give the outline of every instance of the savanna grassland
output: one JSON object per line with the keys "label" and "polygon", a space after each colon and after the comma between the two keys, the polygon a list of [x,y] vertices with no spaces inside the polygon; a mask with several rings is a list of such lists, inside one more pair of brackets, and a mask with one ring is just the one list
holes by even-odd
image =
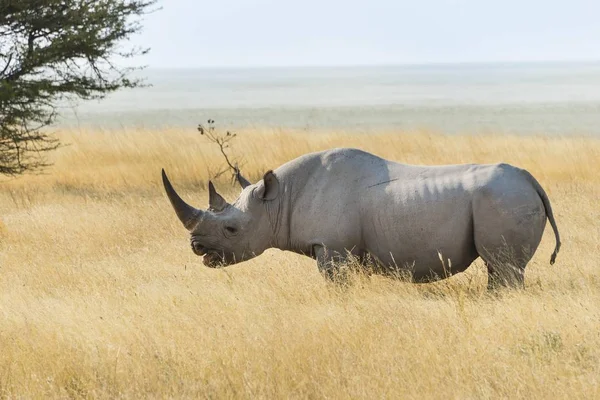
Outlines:
{"label": "savanna grassland", "polygon": [[[181,196],[198,207],[206,207],[208,169],[216,170],[224,163],[218,149],[192,129],[188,132],[147,130],[59,132],[67,145],[52,155],[54,165],[43,174],[0,181],[0,397],[17,398],[365,398],[538,398],[600,399],[600,140],[585,137],[447,136],[423,132],[384,132],[365,134],[262,130],[239,131],[231,151],[245,160],[244,173],[254,182],[267,170],[306,152],[341,146],[357,147],[405,163],[432,164],[505,161],[526,168],[536,176],[550,197],[564,244],[555,265],[548,265],[555,240],[548,224],[541,246],[526,271],[526,290],[487,294],[485,269],[479,260],[467,272],[438,283],[416,285],[386,278],[357,276],[347,289],[325,283],[311,259],[271,249],[256,259],[224,269],[207,269],[190,250],[187,233],[176,217],[161,187],[160,170],[164,166]],[[234,199],[238,190],[224,175],[216,185],[229,201]]]}

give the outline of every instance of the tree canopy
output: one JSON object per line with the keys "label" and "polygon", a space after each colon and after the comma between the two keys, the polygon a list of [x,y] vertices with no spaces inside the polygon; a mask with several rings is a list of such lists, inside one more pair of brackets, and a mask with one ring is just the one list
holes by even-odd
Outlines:
{"label": "tree canopy", "polygon": [[44,129],[56,120],[58,102],[71,98],[86,99],[102,98],[107,94],[122,88],[133,88],[143,83],[139,80],[131,78],[131,73],[137,67],[123,67],[118,64],[121,60],[146,53],[148,49],[128,46],[128,39],[142,28],[141,17],[150,11],[156,0],[0,0],[0,174],[13,175],[35,170],[48,166],[43,153],[58,148],[59,142]]}

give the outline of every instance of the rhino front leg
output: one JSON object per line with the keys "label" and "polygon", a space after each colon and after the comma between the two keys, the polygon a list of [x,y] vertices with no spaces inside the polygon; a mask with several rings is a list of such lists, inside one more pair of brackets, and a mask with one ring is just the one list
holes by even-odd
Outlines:
{"label": "rhino front leg", "polygon": [[340,277],[340,265],[346,261],[345,253],[340,251],[329,249],[321,245],[314,245],[313,250],[319,271],[325,278],[331,281],[338,281]]}

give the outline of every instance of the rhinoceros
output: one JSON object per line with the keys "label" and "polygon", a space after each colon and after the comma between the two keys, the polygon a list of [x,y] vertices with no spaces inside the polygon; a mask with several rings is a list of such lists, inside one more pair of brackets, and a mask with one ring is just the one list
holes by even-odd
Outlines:
{"label": "rhinoceros", "polygon": [[252,259],[271,247],[290,251],[315,258],[319,270],[326,278],[334,279],[339,268],[350,256],[361,265],[367,261],[377,266],[371,272],[387,274],[400,272],[415,282],[427,282],[445,278],[463,271],[479,257],[483,259],[488,271],[488,288],[505,287],[524,287],[524,270],[539,245],[548,219],[554,232],[556,244],[549,263],[554,263],[561,244],[559,234],[548,197],[536,179],[526,170],[504,163],[431,166],[410,165],[390,161],[358,149],[340,148],[303,155],[265,173],[262,180],[253,185],[238,173],[237,178],[242,190],[237,200],[230,205],[216,190],[209,180],[209,208],[205,211],[190,206],[176,193],[163,168],[162,175],[164,187],[177,216],[191,234],[191,246],[194,253],[203,257],[204,264],[210,267],[225,266]]}

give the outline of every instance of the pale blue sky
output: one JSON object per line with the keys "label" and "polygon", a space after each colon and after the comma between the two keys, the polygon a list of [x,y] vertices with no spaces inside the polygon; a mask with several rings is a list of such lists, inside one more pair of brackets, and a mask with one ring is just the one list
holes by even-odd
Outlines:
{"label": "pale blue sky", "polygon": [[146,17],[144,32],[133,41],[152,48],[151,54],[135,61],[154,67],[273,66],[452,63],[469,62],[573,60],[600,60],[600,0],[308,0],[287,1],[265,0],[161,0],[162,10]]}

